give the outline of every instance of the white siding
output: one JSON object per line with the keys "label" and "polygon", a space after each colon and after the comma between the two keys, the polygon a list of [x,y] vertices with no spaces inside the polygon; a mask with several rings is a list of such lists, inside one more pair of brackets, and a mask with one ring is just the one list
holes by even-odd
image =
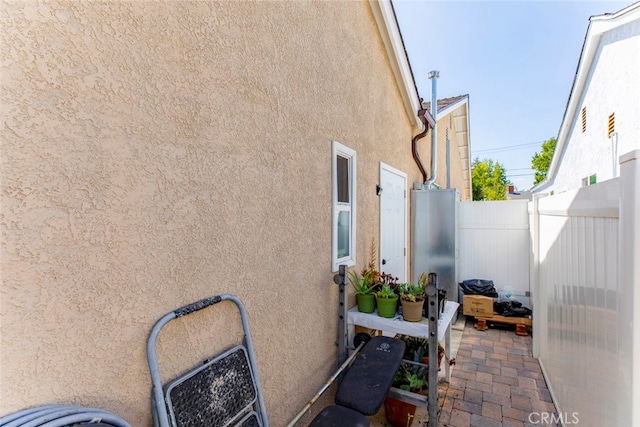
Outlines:
{"label": "white siding", "polygon": [[[637,20],[603,34],[586,83],[584,93],[571,95],[581,97],[573,119],[565,150],[558,166],[557,174],[552,185],[544,191],[554,190],[555,194],[581,187],[583,178],[596,173],[598,183],[619,175],[618,157],[624,153],[640,148],[640,21]],[[615,113],[615,136],[611,139],[607,137],[608,118],[611,113]],[[581,110],[586,107],[586,132],[582,133]]]}

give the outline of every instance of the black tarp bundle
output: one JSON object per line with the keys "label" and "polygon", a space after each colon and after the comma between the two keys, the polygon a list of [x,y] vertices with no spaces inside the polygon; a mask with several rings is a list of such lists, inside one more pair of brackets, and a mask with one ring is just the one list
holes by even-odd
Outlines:
{"label": "black tarp bundle", "polygon": [[532,314],[532,310],[528,308],[523,306],[519,301],[513,300],[498,302],[494,302],[494,311],[500,315],[506,317],[524,317],[528,316]]}
{"label": "black tarp bundle", "polygon": [[465,295],[480,295],[494,298],[498,298],[498,294],[495,288],[492,280],[478,279],[472,279],[468,280],[465,280],[459,284],[460,287]]}

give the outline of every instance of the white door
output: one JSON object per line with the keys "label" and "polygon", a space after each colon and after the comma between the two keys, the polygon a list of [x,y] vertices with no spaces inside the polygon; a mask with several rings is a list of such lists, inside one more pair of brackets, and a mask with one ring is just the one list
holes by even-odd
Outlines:
{"label": "white door", "polygon": [[407,174],[381,162],[380,167],[380,248],[379,256],[380,271],[398,278],[400,284],[406,281],[406,247],[407,237],[406,216],[407,200],[406,196],[407,190]]}

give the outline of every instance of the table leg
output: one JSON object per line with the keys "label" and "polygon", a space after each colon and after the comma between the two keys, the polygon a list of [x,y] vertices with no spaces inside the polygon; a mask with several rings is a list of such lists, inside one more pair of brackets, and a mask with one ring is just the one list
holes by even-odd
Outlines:
{"label": "table leg", "polygon": [[449,362],[451,354],[450,348],[451,340],[451,327],[449,322],[445,334],[445,378],[448,383],[450,380],[450,366],[448,362]]}

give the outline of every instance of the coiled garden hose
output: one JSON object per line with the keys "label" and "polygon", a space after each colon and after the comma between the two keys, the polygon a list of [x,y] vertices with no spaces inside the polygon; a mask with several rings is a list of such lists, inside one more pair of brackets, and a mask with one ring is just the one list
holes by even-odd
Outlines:
{"label": "coiled garden hose", "polygon": [[119,427],[132,427],[129,423],[117,416],[107,411],[101,409],[64,405],[45,405],[43,406],[26,409],[0,418],[0,427],[59,427],[85,425]]}

